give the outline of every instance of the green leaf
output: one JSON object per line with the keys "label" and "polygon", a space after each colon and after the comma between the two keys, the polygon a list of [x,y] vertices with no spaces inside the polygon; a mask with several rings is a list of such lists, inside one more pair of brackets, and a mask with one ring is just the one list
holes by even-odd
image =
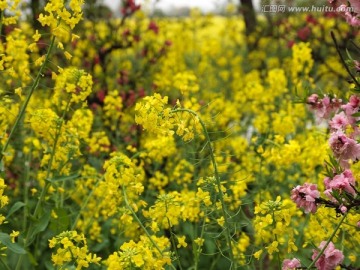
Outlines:
{"label": "green leaf", "polygon": [[351,90],[356,93],[360,92],[360,88],[358,87],[355,88]]}
{"label": "green leaf", "polygon": [[342,202],[341,197],[339,196],[341,196],[338,190],[332,190],[331,194],[340,204]]}
{"label": "green leaf", "polygon": [[205,240],[205,241],[204,245],[208,253],[215,253],[217,248],[214,242],[212,241]]}
{"label": "green leaf", "polygon": [[190,223],[184,223],[184,232],[185,234],[190,236],[191,239],[195,239],[194,233],[194,229],[192,224]]}
{"label": "green leaf", "polygon": [[358,112],[351,115],[353,117],[360,117],[360,112]]}
{"label": "green leaf", "polygon": [[53,264],[52,262],[48,261],[46,261],[45,264],[46,269],[49,270],[55,270],[56,269]]}
{"label": "green leaf", "polygon": [[351,61],[355,61],[354,60],[351,55],[348,49],[346,47],[346,53],[348,57]]}
{"label": "green leaf", "polygon": [[46,229],[49,223],[50,219],[50,211],[45,213],[41,216],[41,218],[35,221],[33,226],[29,228],[31,228],[31,229],[29,233],[29,239],[27,245],[30,245],[34,239],[37,234],[38,234]]}
{"label": "green leaf", "polygon": [[51,217],[50,225],[50,229],[56,234],[69,229],[70,223],[70,219],[67,211],[63,208],[57,208],[53,210],[55,213],[57,217],[58,218],[55,218]]}
{"label": "green leaf", "polygon": [[25,203],[21,202],[16,202],[11,208],[8,212],[7,216],[5,217],[8,218],[11,216],[11,215],[24,206],[25,206]]}
{"label": "green leaf", "polygon": [[71,180],[75,179],[81,175],[77,173],[67,176],[65,176],[53,179],[46,179],[50,182],[60,182],[64,181]]}
{"label": "green leaf", "polygon": [[110,242],[108,239],[106,239],[104,240],[92,247],[92,250],[95,252],[99,252],[109,246]]}
{"label": "green leaf", "polygon": [[8,248],[8,250],[9,250],[17,254],[26,254],[26,250],[17,243],[12,243],[11,240],[10,235],[9,235],[5,233],[0,233],[0,242]]}

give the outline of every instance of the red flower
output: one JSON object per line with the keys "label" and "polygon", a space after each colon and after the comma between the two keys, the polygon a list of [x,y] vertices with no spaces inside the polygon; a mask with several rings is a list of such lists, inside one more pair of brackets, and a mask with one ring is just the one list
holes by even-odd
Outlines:
{"label": "red flower", "polygon": [[308,39],[311,34],[311,30],[308,26],[304,26],[306,27],[301,28],[298,32],[297,34],[300,40],[305,41]]}
{"label": "red flower", "polygon": [[148,28],[148,30],[152,30],[155,34],[158,34],[159,30],[159,28],[155,22],[154,21],[150,21]]}

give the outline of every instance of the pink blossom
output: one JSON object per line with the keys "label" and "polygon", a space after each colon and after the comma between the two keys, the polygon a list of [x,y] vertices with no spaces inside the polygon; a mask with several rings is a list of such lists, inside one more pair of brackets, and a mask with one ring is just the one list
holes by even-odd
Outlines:
{"label": "pink blossom", "polygon": [[347,126],[352,125],[355,123],[355,119],[350,116],[351,117],[347,117],[344,112],[342,112],[340,113],[335,115],[329,123],[332,130],[345,130]]}
{"label": "pink blossom", "polygon": [[342,173],[338,175],[334,176],[334,178],[333,179],[327,178],[324,179],[324,183],[327,190],[326,194],[328,195],[333,190],[345,191],[355,196],[356,192],[352,186],[355,186],[355,180],[351,171],[350,169],[346,170]]}
{"label": "pink blossom", "polygon": [[301,267],[301,263],[300,262],[297,258],[292,258],[294,259],[289,260],[291,259],[285,259],[283,262],[282,266],[282,270],[290,270],[298,268],[296,267]]}
{"label": "pink blossom", "polygon": [[329,0],[327,1],[331,4],[334,4],[339,5],[347,3],[347,0]]}
{"label": "pink blossom", "polygon": [[341,106],[343,110],[344,109],[346,113],[346,114],[350,115],[357,112],[359,110],[360,102],[360,98],[358,96],[354,95],[352,95],[349,100],[347,104]]}
{"label": "pink blossom", "polygon": [[298,186],[294,188],[291,192],[291,198],[296,204],[299,208],[304,208],[305,212],[308,213],[310,212],[315,213],[317,209],[316,199],[320,197],[320,193],[317,189],[317,184],[312,184],[306,183],[302,186],[298,185]]}
{"label": "pink blossom", "polygon": [[352,25],[353,26],[360,26],[360,20],[358,16],[360,15],[360,4],[359,0],[349,0],[349,1],[351,5],[349,7],[346,3],[342,4],[338,7],[338,11],[343,14],[348,24]]}
{"label": "pink blossom", "polygon": [[356,141],[352,139],[347,137],[343,132],[339,131],[337,131],[332,134],[329,140],[329,143],[332,150],[336,158],[337,157],[340,161],[357,160],[360,156],[360,145]]}
{"label": "pink blossom", "polygon": [[332,190],[331,189],[327,189],[323,192],[332,202],[337,204],[338,202],[338,200],[337,199],[333,197],[332,192]]}
{"label": "pink blossom", "polygon": [[[344,257],[343,253],[339,250],[334,248],[336,247],[334,245],[331,241],[323,253],[314,265],[320,270],[333,270],[337,266],[342,263]],[[314,260],[318,255],[320,250],[321,250],[325,247],[326,243],[326,241],[322,241],[318,248],[318,249],[313,250],[312,260],[313,259]]]}
{"label": "pink blossom", "polygon": [[332,179],[330,177],[326,177],[324,180],[324,184],[327,190],[328,189],[330,188],[329,184]]}
{"label": "pink blossom", "polygon": [[340,107],[343,100],[335,98],[330,99],[330,97],[326,96],[322,99],[319,99],[319,97],[317,94],[313,94],[307,98],[307,104],[309,104],[312,111],[313,110],[314,111],[316,116],[321,119],[328,118],[332,113],[336,113]]}
{"label": "pink blossom", "polygon": [[307,99],[307,104],[310,105],[310,109],[316,112],[321,110],[323,106],[322,101],[317,94],[311,94]]}
{"label": "pink blossom", "polygon": [[358,16],[360,13],[360,1],[358,0],[348,0],[350,3],[354,13],[357,13]]}
{"label": "pink blossom", "polygon": [[[339,13],[346,18],[347,23],[353,26],[360,26],[360,20],[359,16],[360,14],[360,1],[358,0],[329,0],[329,3],[334,7],[332,8],[337,8],[338,13]],[[350,5],[347,5],[349,1]]]}
{"label": "pink blossom", "polygon": [[360,72],[360,62],[356,60],[354,60],[355,70],[358,72]]}
{"label": "pink blossom", "polygon": [[345,12],[345,18],[348,24],[352,26],[360,26],[360,20],[356,17],[358,16],[353,15],[349,12]]}
{"label": "pink blossom", "polygon": [[345,12],[347,11],[348,7],[346,4],[341,4],[337,9],[337,11],[342,12],[346,13]]}

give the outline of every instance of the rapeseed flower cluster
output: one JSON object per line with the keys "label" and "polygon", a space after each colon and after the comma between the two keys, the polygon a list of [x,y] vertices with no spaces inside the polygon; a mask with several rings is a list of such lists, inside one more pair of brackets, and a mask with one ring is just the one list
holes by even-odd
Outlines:
{"label": "rapeseed flower cluster", "polygon": [[59,74],[54,74],[55,78],[54,94],[53,99],[54,104],[60,109],[64,109],[69,106],[83,102],[86,98],[92,91],[92,85],[93,83],[91,75],[86,73],[85,71],[74,68],[70,68],[66,69],[60,69]]}
{"label": "rapeseed flower cluster", "polygon": [[[5,184],[4,179],[0,178],[0,207],[3,208],[9,203],[9,200],[8,196],[4,195],[4,191],[7,186]],[[6,218],[5,217],[3,214],[0,214],[0,225],[2,225],[5,221]]]}
{"label": "rapeseed flower cluster", "polygon": [[[4,191],[6,187],[5,182],[4,184],[4,179],[0,178],[0,208],[4,208],[9,202],[9,200],[8,196],[4,195]],[[2,253],[6,251],[7,247],[2,245],[2,243],[1,242],[0,249],[0,256],[6,256],[6,253]],[[4,224],[6,221],[6,217],[2,214],[0,214],[0,225]]]}
{"label": "rapeseed flower cluster", "polygon": [[49,248],[56,248],[56,252],[52,254],[52,262],[57,266],[75,265],[77,270],[84,268],[88,268],[92,263],[97,264],[101,261],[101,258],[89,252],[85,237],[81,234],[79,234],[75,231],[65,231],[49,240]]}
{"label": "rapeseed flower cluster", "polygon": [[52,29],[52,33],[59,38],[63,37],[63,32],[66,31],[65,25],[72,29],[77,25],[82,18],[82,6],[85,1],[79,0],[71,0],[66,7],[63,2],[55,1],[49,1],[44,8],[45,14],[41,13],[39,16],[39,22],[44,26],[48,26]]}
{"label": "rapeseed flower cluster", "polygon": [[168,250],[170,243],[168,239],[164,237],[153,237],[151,242],[145,237],[141,236],[139,242],[135,242],[131,240],[121,245],[120,251],[115,252],[109,256],[105,263],[108,269],[133,269],[134,267],[144,269],[164,269],[167,265],[171,264],[171,254]]}
{"label": "rapeseed flower cluster", "polygon": [[[17,23],[19,18],[21,14],[21,12],[19,8],[20,0],[17,0],[9,2],[4,0],[0,2],[0,9],[2,16],[2,22],[0,22],[4,25],[12,25]],[[11,15],[4,17],[5,10]]]}
{"label": "rapeseed flower cluster", "polygon": [[291,253],[298,250],[298,248],[295,243],[297,235],[300,233],[292,222],[293,217],[300,216],[300,212],[295,210],[296,208],[289,199],[282,200],[279,195],[274,202],[270,200],[262,203],[258,206],[256,206],[254,212],[256,216],[253,222],[256,232],[255,236],[258,243],[261,243],[265,246],[253,255],[258,259],[265,250],[271,257],[280,252],[280,250],[287,250],[284,252]]}
{"label": "rapeseed flower cluster", "polygon": [[144,129],[148,130],[151,133],[169,136],[173,135],[174,133],[173,129],[174,125],[174,117],[171,113],[171,108],[165,108],[168,104],[168,97],[161,97],[158,93],[153,96],[145,97],[141,103],[137,103],[135,109],[137,113],[135,119],[136,123],[142,125]]}
{"label": "rapeseed flower cluster", "polygon": [[114,90],[109,92],[104,99],[103,113],[104,121],[104,125],[108,126],[111,130],[116,130],[119,124],[119,122],[123,113],[122,112],[123,105],[121,96],[119,95],[118,91]]}

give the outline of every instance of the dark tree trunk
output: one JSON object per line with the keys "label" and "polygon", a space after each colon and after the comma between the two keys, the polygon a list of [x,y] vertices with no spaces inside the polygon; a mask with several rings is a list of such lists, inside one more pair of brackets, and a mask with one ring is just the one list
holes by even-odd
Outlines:
{"label": "dark tree trunk", "polygon": [[252,1],[253,0],[240,0],[240,12],[243,14],[245,23],[246,31],[246,35],[248,35],[252,33],[255,29],[256,25],[256,15]]}
{"label": "dark tree trunk", "polygon": [[41,25],[39,21],[38,22],[38,18],[40,10],[40,0],[31,0],[30,5],[32,16],[32,20],[33,28],[36,29],[40,29],[41,27]]}

